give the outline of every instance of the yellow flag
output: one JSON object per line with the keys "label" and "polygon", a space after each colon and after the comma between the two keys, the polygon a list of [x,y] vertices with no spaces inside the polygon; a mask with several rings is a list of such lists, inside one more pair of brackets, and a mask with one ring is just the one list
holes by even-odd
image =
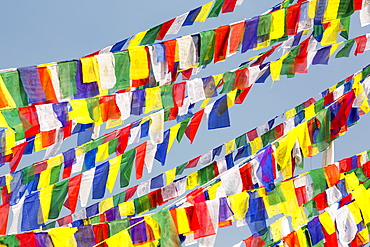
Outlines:
{"label": "yellow flag", "polygon": [[5,174],[6,185],[8,193],[12,192],[11,191],[11,189],[10,184],[13,179],[12,175],[10,174]]}
{"label": "yellow flag", "polygon": [[39,223],[43,223],[47,221],[48,221],[49,218],[48,218],[50,210],[52,195],[54,185],[50,185],[52,186],[49,186],[40,190],[39,199],[40,197],[40,205],[42,213],[43,218],[43,222],[37,222]]}
{"label": "yellow flag", "polygon": [[82,71],[83,83],[89,83],[97,81],[98,79],[97,73],[96,73],[93,60],[93,57],[86,57],[80,59],[82,68]]}
{"label": "yellow flag", "polygon": [[347,190],[348,191],[352,191],[358,188],[359,184],[360,184],[359,180],[356,175],[355,172],[352,172],[348,174],[345,177],[345,182]]}
{"label": "yellow flag", "polygon": [[324,31],[321,43],[322,46],[330,45],[336,43],[337,41],[338,32],[340,31],[340,19],[336,19],[332,21],[331,21],[327,29]]}
{"label": "yellow flag", "polygon": [[50,168],[48,169],[46,169],[40,173],[39,181],[38,185],[38,189],[44,188],[50,185],[51,170],[53,169]]}
{"label": "yellow flag", "polygon": [[181,125],[181,122],[178,123],[170,128],[170,133],[169,142],[167,150],[167,153],[169,153],[171,148],[173,144],[175,139],[176,139],[178,131]]}
{"label": "yellow flag", "polygon": [[272,12],[272,24],[271,28],[270,37],[271,40],[278,39],[284,36],[285,32],[285,9],[282,9]]}
{"label": "yellow flag", "polygon": [[283,193],[286,200],[285,202],[282,202],[282,210],[285,215],[290,215],[291,212],[295,212],[298,208],[299,207],[295,191],[294,184],[293,180],[287,180],[289,181],[282,182],[281,185],[281,190]]}
{"label": "yellow flag", "polygon": [[[6,151],[5,154],[7,155],[12,153],[11,147],[12,148],[16,146],[15,133],[13,129],[9,128],[8,128],[6,129],[5,130],[6,147]],[[37,138],[35,138],[35,142],[34,145],[35,151],[43,150],[41,149],[43,148],[37,149],[36,143],[37,145]],[[38,138],[40,142],[41,145],[41,138]],[[40,134],[37,134],[37,136],[40,136]]]}
{"label": "yellow flag", "polygon": [[223,77],[224,74],[217,74],[219,75],[214,75],[212,76],[214,80],[215,86],[217,86],[220,81]]}
{"label": "yellow flag", "polygon": [[148,31],[148,30],[141,32],[135,35],[135,37],[129,41],[128,49],[129,48],[135,47],[139,46],[142,40],[145,36]]}
{"label": "yellow flag", "polygon": [[338,8],[339,8],[340,0],[328,0],[327,7],[323,17],[323,23],[326,23],[331,21],[337,18]]}
{"label": "yellow flag", "polygon": [[286,120],[287,120],[293,117],[297,114],[296,111],[296,109],[295,108],[291,108],[293,109],[289,110],[286,112],[285,113]]}
{"label": "yellow flag", "polygon": [[236,100],[237,89],[236,89],[228,93],[227,94],[227,105],[229,109],[231,107],[234,106],[235,98]]}
{"label": "yellow flag", "polygon": [[4,117],[2,113],[0,111],[0,127],[9,127],[9,126]]}
{"label": "yellow flag", "polygon": [[352,192],[352,195],[359,207],[362,213],[364,222],[367,225],[370,221],[370,213],[368,209],[370,202],[369,191],[367,191],[363,185],[360,185],[359,187]]}
{"label": "yellow flag", "polygon": [[127,229],[124,229],[126,230],[121,231],[114,235],[106,239],[106,244],[110,247],[114,247],[118,246],[123,247],[134,247],[133,243],[132,245],[132,240],[130,235]]}
{"label": "yellow flag", "polygon": [[263,146],[262,138],[259,136],[252,141],[250,143],[252,154],[254,154],[258,152]]}
{"label": "yellow flag", "polygon": [[176,176],[176,167],[172,169],[165,172],[166,176],[166,185],[167,185],[173,182]]}
{"label": "yellow flag", "polygon": [[98,162],[108,159],[109,157],[108,151],[109,147],[109,142],[105,142],[107,143],[104,143],[98,146],[98,148],[96,158],[96,162]]}
{"label": "yellow flag", "polygon": [[291,211],[292,219],[292,225],[293,229],[296,229],[303,225],[307,224],[308,223],[308,219],[303,207],[299,207],[296,211],[292,212]]}
{"label": "yellow flag", "polygon": [[47,160],[47,164],[48,164],[47,168],[52,168],[63,163],[64,161],[64,156],[62,155],[58,155],[58,156],[50,158]]}
{"label": "yellow flag", "polygon": [[241,220],[244,218],[249,206],[249,194],[245,191],[242,192],[234,195],[229,196],[230,204],[231,204],[231,208],[234,214],[235,219],[237,220]]}
{"label": "yellow flag", "polygon": [[133,215],[135,214],[135,210],[134,203],[131,199],[131,201],[124,202],[118,205],[119,207],[120,214],[123,218],[123,216]]}
{"label": "yellow flag", "polygon": [[106,199],[99,202],[99,212],[104,212],[114,207],[113,197],[110,197]]}
{"label": "yellow flag", "polygon": [[145,113],[148,113],[155,110],[161,109],[162,107],[161,91],[160,87],[155,87],[151,88],[148,88],[144,91],[146,91],[145,109]]}
{"label": "yellow flag", "polygon": [[109,190],[111,194],[114,187],[118,173],[122,158],[122,155],[119,155],[110,160],[109,161],[110,164],[109,173],[106,186],[108,190]]}
{"label": "yellow flag", "polygon": [[270,229],[272,236],[272,237],[275,242],[279,241],[282,238],[283,220],[285,218],[281,218],[270,224]]}
{"label": "yellow flag", "polygon": [[324,211],[323,213],[319,215],[319,219],[322,225],[325,229],[326,231],[329,235],[333,234],[336,230],[334,223],[330,215],[327,211]]}
{"label": "yellow flag", "polygon": [[72,111],[69,112],[69,115],[70,119],[74,119],[77,123],[86,124],[88,124],[94,122],[91,118],[90,114],[88,110],[87,103],[86,99],[76,99],[78,100],[73,100],[69,101],[70,104],[72,108]]}
{"label": "yellow flag", "polygon": [[306,120],[308,120],[312,118],[315,114],[315,106],[316,105],[312,104],[311,105],[304,109],[305,115]]}
{"label": "yellow flag", "polygon": [[309,3],[308,17],[311,19],[315,18],[316,14],[316,8],[317,0],[310,0]]}
{"label": "yellow flag", "polygon": [[[338,42],[340,43],[333,44],[330,49],[330,53],[329,56],[332,56],[334,53],[343,42]],[[335,86],[336,88],[336,85]]]}
{"label": "yellow flag", "polygon": [[352,215],[355,220],[355,223],[358,224],[362,221],[362,216],[356,201],[354,202],[353,202],[347,205],[348,209],[350,210]]}
{"label": "yellow flag", "polygon": [[140,47],[130,48],[128,49],[129,53],[130,61],[130,78],[133,80],[138,80],[148,78],[149,76],[148,58],[147,53],[145,46],[138,46]]}
{"label": "yellow flag", "polygon": [[278,59],[280,60],[270,62],[270,65],[271,77],[273,81],[279,81],[280,79],[280,73],[282,68],[282,64],[283,60],[282,59]]}
{"label": "yellow flag", "polygon": [[187,176],[187,179],[186,190],[189,190],[195,188],[198,184],[198,171],[197,171],[193,173],[192,173]]}
{"label": "yellow flag", "polygon": [[184,234],[190,232],[189,220],[188,219],[186,214],[186,210],[183,208],[176,208],[176,213],[178,228],[178,233],[180,234]]}
{"label": "yellow flag", "polygon": [[74,234],[78,229],[77,228],[61,227],[59,228],[54,228],[50,229],[47,231],[52,240],[54,247],[67,247],[65,246],[72,247],[77,247],[77,243],[75,239]]}
{"label": "yellow flag", "polygon": [[225,151],[226,155],[232,152],[235,148],[234,149],[235,145],[235,139],[232,140],[226,143],[224,143],[225,149]]}
{"label": "yellow flag", "polygon": [[206,20],[209,13],[214,3],[214,1],[212,1],[202,6],[201,10],[195,20],[195,22],[204,22]]}
{"label": "yellow flag", "polygon": [[220,181],[216,183],[211,185],[211,186],[208,190],[208,195],[210,200],[212,200],[216,198],[218,188],[221,186],[222,182]]}

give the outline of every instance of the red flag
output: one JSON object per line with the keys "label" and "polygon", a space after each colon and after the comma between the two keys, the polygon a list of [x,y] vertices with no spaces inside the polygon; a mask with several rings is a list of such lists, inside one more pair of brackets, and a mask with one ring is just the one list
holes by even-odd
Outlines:
{"label": "red flag", "polygon": [[355,38],[356,44],[357,45],[356,48],[354,55],[357,56],[357,54],[362,53],[364,52],[366,47],[367,39],[366,35],[363,35]]}
{"label": "red flag", "polygon": [[28,232],[30,233],[24,233],[15,235],[16,237],[19,241],[19,247],[38,247],[40,246],[38,241],[34,233],[32,232]]}
{"label": "red flag", "polygon": [[185,131],[186,136],[187,136],[190,141],[190,143],[193,143],[193,141],[197,132],[203,117],[204,109],[202,109],[194,114],[193,118],[192,118],[190,123],[187,127]]}
{"label": "red flag", "polygon": [[7,226],[8,222],[9,208],[9,204],[4,202],[1,206],[0,204],[0,235],[6,235]]}
{"label": "red flag", "polygon": [[328,207],[327,199],[325,190],[324,192],[320,193],[313,198],[315,200],[317,209],[320,211],[321,211]]}
{"label": "red flag", "polygon": [[215,234],[215,230],[213,226],[212,220],[210,215],[208,209],[206,202],[201,202],[199,203],[195,203],[194,207],[193,218],[192,220],[196,220],[197,221],[199,225],[199,229],[197,229],[194,233],[194,239],[196,239],[206,237]]}
{"label": "red flag", "polygon": [[116,151],[116,155],[123,154],[127,146],[129,136],[132,125],[130,125],[123,128],[119,131],[118,138],[118,143]]}
{"label": "red flag", "polygon": [[10,193],[8,193],[8,191],[7,186],[3,186],[1,190],[1,193],[3,205],[5,204],[9,204],[10,200]]}
{"label": "red flag", "polygon": [[306,203],[307,203],[307,197],[308,199],[307,194],[306,187],[304,186],[300,186],[302,187],[295,188],[296,198],[297,196],[298,205],[301,206]]}
{"label": "red flag", "polygon": [[288,8],[286,18],[287,31],[287,35],[293,35],[297,34],[297,30],[300,13],[301,2],[296,4],[292,5],[289,7]]}
{"label": "red flag", "polygon": [[176,18],[174,18],[162,24],[162,26],[157,36],[156,40],[160,40],[164,39],[164,38],[166,35],[169,29],[172,25]]}
{"label": "red flag", "polygon": [[138,179],[142,178],[143,173],[144,163],[145,159],[147,142],[145,142],[139,145],[140,146],[135,147],[136,153],[135,165],[136,169],[136,179]]}
{"label": "red flag", "polygon": [[48,147],[54,144],[55,143],[56,135],[56,129],[53,130],[42,132],[41,131],[42,145],[43,148]]}
{"label": "red flag", "polygon": [[243,240],[246,246],[261,247],[265,246],[266,243],[258,236],[255,236],[253,235],[248,238],[244,240]]}
{"label": "red flag", "polygon": [[249,69],[247,68],[243,68],[245,69],[240,69],[235,71],[236,77],[235,81],[235,85],[237,89],[244,89],[249,87]]}
{"label": "red flag", "polygon": [[258,137],[258,133],[256,128],[248,132],[247,133],[247,134],[249,141],[253,141],[254,139]]}
{"label": "red flag", "polygon": [[249,92],[252,87],[251,85],[250,87],[246,89],[240,90],[241,92],[237,97],[235,100],[235,104],[242,104],[244,101]]}
{"label": "red flag", "polygon": [[[109,228],[109,227],[108,223],[104,223],[106,224],[93,225],[93,228],[95,240],[96,243],[99,243],[108,238]],[[108,246],[104,241],[103,245],[99,245],[99,246],[103,247],[102,246],[106,247]]]}
{"label": "red flag", "polygon": [[222,26],[218,28],[215,29],[215,44],[214,57],[214,61],[215,63],[226,59],[228,43],[229,36],[230,30],[230,26],[228,25],[226,26]]}
{"label": "red flag", "polygon": [[287,247],[300,247],[300,245],[298,237],[296,232],[294,231],[292,232],[283,238],[284,242],[289,246]]}
{"label": "red flag", "polygon": [[181,107],[183,105],[183,101],[185,97],[185,94],[186,82],[181,82],[179,83],[173,84],[173,97],[174,103],[177,107]]}
{"label": "red flag", "polygon": [[308,72],[307,67],[308,69],[307,62],[307,57],[308,53],[306,51],[305,53],[299,54],[295,57],[294,62],[294,73],[306,73]]}
{"label": "red flag", "polygon": [[72,223],[72,216],[70,215],[68,215],[62,218],[58,219],[57,218],[58,225],[61,226],[62,226]]}
{"label": "red flag", "polygon": [[138,185],[135,186],[130,188],[126,190],[125,201],[128,201],[131,197],[132,199],[132,197],[135,193],[137,189]]}
{"label": "red flag", "polygon": [[188,69],[183,71],[181,71],[182,76],[182,80],[190,80],[192,74],[193,68]]}
{"label": "red flag", "polygon": [[12,148],[13,154],[12,158],[9,164],[10,168],[10,173],[15,172],[20,162],[26,147],[28,143],[26,142],[23,143],[18,145]]}
{"label": "red flag", "polygon": [[200,159],[201,155],[189,161],[187,165],[185,166],[186,170],[188,168],[193,168],[197,166],[198,162]]}
{"label": "red flag", "polygon": [[19,116],[24,128],[25,132],[25,138],[30,137],[35,135],[40,132],[40,126],[39,124],[35,106],[29,106],[25,107],[22,107],[18,108],[19,112]]}
{"label": "red flag", "polygon": [[241,43],[245,28],[245,23],[243,20],[242,22],[234,24],[231,25],[231,30],[229,48],[229,54],[231,54],[236,53]]}
{"label": "red flag", "polygon": [[116,95],[105,95],[107,96],[102,96],[99,100],[101,112],[102,119],[105,123],[108,119],[117,119],[121,117],[120,111],[116,103],[115,96]]}
{"label": "red flag", "polygon": [[324,166],[324,171],[328,180],[330,186],[333,186],[339,183],[340,179],[340,174],[338,169],[336,165],[332,164],[325,167]]}
{"label": "red flag", "polygon": [[354,11],[357,11],[362,9],[362,4],[363,0],[354,0],[354,4],[353,2],[354,6]]}
{"label": "red flag", "polygon": [[78,199],[78,198],[80,187],[81,182],[82,174],[78,174],[78,175],[73,177],[69,179],[68,184],[68,197],[64,204],[64,206],[70,210],[72,214],[75,212]]}
{"label": "red flag", "polygon": [[222,13],[226,13],[233,12],[235,8],[237,0],[225,0],[223,5],[222,8]]}
{"label": "red flag", "polygon": [[168,67],[168,71],[172,72],[173,71],[175,70],[175,65],[174,67],[175,62],[175,58],[176,50],[177,41],[174,39],[175,40],[164,41],[163,43],[165,46],[165,53]]}

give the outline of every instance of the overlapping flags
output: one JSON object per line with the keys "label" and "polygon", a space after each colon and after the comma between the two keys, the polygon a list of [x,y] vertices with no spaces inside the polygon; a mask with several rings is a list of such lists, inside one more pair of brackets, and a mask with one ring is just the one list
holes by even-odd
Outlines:
{"label": "overlapping flags", "polygon": [[[304,166],[304,159],[324,151],[328,157],[334,141],[360,120],[360,116],[369,112],[369,66],[322,92],[318,97],[312,98],[284,113],[286,120],[278,125],[275,118],[203,154],[103,200],[108,189],[111,193],[118,180],[120,188],[128,187],[134,170],[136,180],[142,179],[145,167],[150,174],[155,159],[164,166],[175,138],[179,143],[184,135],[193,143],[202,121],[208,120],[208,130],[229,127],[230,123],[228,108],[242,103],[254,84],[264,82],[269,75],[274,82],[280,80],[280,76],[294,77],[295,73],[307,73],[309,65],[328,64],[329,59],[342,46],[335,58],[348,57],[356,43],[354,56],[370,49],[369,34],[349,39],[349,17],[358,9],[362,26],[370,24],[370,2],[359,0],[319,0],[285,1],[263,14],[244,21],[154,44],[155,40],[162,40],[168,34],[176,34],[181,27],[234,11],[235,6],[243,3],[239,0],[215,0],[155,27],[80,59],[3,71],[0,75],[0,126],[6,128],[1,131],[1,163],[9,163],[11,172],[0,177],[0,235],[0,243],[7,246],[115,246],[119,243],[124,246],[171,246],[190,245],[199,240],[200,246],[213,246],[219,228],[233,225],[248,226],[253,235],[234,246],[275,246],[283,244],[290,247],[301,246],[337,246],[342,245],[359,246],[369,242],[368,224],[370,220],[367,208],[369,200],[370,152],[366,151],[332,164],[325,161],[326,166],[298,175],[296,171]],[[189,79],[192,75],[212,62],[221,62],[238,51],[256,50],[273,45],[271,49],[251,59],[234,70],[203,78]],[[46,149],[45,159],[16,171],[23,155]],[[120,126],[132,115],[148,114],[137,121],[99,137],[99,126],[106,122],[107,128]],[[57,155],[64,138],[78,133],[78,146]],[[284,54],[276,61],[265,62],[281,46]],[[177,123],[165,131],[164,123],[175,119]],[[71,211],[69,215],[60,216],[63,206]],[[182,174],[189,168],[198,168],[187,176]],[[185,82],[174,83],[181,72]],[[336,43],[339,34],[348,41]],[[193,112],[195,105],[201,103],[200,110]],[[88,206],[90,199],[100,201]],[[126,150],[128,146],[136,142],[137,146]],[[76,212],[78,199],[82,209]],[[319,42],[325,47],[315,48]],[[159,211],[147,214],[159,207]]]}

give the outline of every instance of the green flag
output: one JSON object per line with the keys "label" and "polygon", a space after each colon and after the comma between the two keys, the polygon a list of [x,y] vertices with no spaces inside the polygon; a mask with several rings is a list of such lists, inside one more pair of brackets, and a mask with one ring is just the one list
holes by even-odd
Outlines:
{"label": "green flag", "polygon": [[58,72],[60,84],[61,91],[64,98],[77,94],[76,81],[77,64],[76,61],[68,61],[66,62],[62,62],[58,63]]}
{"label": "green flag", "polygon": [[115,69],[116,83],[115,88],[117,91],[120,90],[125,89],[130,87],[130,63],[129,54],[127,50],[125,51],[113,53],[115,61]]}
{"label": "green flag", "polygon": [[200,32],[200,51],[199,64],[202,65],[206,65],[212,62],[214,54],[215,40],[215,31],[213,30],[208,30],[210,31]]}
{"label": "green flag", "polygon": [[53,189],[51,202],[50,207],[49,217],[50,219],[54,219],[58,218],[63,204],[67,195],[68,191],[68,180],[66,180],[59,183],[55,184]]}
{"label": "green flag", "polygon": [[355,42],[355,40],[353,39],[349,40],[344,42],[344,46],[341,50],[340,49],[337,53],[335,57],[336,58],[349,57],[349,55],[351,51],[351,49],[352,49]]}
{"label": "green flag", "polygon": [[224,0],[216,0],[207,18],[216,17],[218,17],[222,9],[223,3],[224,5]]}
{"label": "green flag", "polygon": [[20,73],[16,70],[17,71],[11,71],[0,74],[3,80],[6,87],[13,99],[17,107],[29,106],[28,105],[28,98],[20,79],[19,74]]}
{"label": "green flag", "polygon": [[157,37],[160,30],[161,30],[162,24],[159,25],[148,30],[144,37],[140,43],[140,46],[151,44],[153,44],[155,41]]}
{"label": "green flag", "polygon": [[131,175],[133,164],[135,157],[136,152],[135,149],[132,149],[126,152],[122,155],[122,159],[120,167],[120,188],[125,187],[129,185]]}

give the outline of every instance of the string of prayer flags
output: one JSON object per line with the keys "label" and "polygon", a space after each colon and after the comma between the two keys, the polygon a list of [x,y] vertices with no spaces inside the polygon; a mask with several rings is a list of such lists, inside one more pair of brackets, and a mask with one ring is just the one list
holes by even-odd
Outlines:
{"label": "string of prayer flags", "polygon": [[[18,72],[8,71],[0,74],[6,88],[4,95],[12,96],[16,94],[15,90],[21,93],[21,97],[31,101],[27,102],[14,98],[17,107],[22,107],[34,103],[45,103],[66,101],[71,98],[78,99],[93,97],[99,95],[107,95],[110,89],[117,91],[139,86],[149,85],[152,75],[156,81],[168,83],[177,80],[174,72],[199,67],[212,61],[217,62],[222,61],[232,54],[238,46],[242,45],[241,53],[251,49],[260,49],[268,46],[274,38],[279,39],[288,35],[298,35],[296,25],[286,33],[282,33],[283,29],[276,30],[282,27],[281,22],[286,14],[286,22],[298,23],[299,18],[293,14],[299,12],[295,10],[307,1],[303,1],[294,5],[244,21],[200,33],[182,37],[154,45],[154,51],[151,45],[141,46],[129,46],[128,50],[116,52],[110,55],[97,54],[93,57],[87,57],[76,60],[55,63],[51,65],[44,65],[22,68]],[[324,38],[328,36],[333,37],[327,44],[335,43],[339,30],[332,31],[334,24],[323,30]],[[152,56],[158,56],[162,45],[166,47],[165,56],[161,55],[161,63]],[[5,80],[19,81],[22,85],[23,90],[11,87],[10,81]],[[179,61],[179,68],[173,67],[175,59]],[[199,57],[194,55],[197,50],[202,51]],[[32,78],[36,83],[28,85]],[[326,9],[331,9],[329,4]],[[290,18],[288,13],[293,13]],[[241,31],[242,26],[246,31]],[[194,42],[200,38],[200,42]],[[10,105],[4,101],[4,105]],[[49,74],[53,76],[44,76]],[[154,75],[149,71],[153,71]]]}
{"label": "string of prayer flags", "polygon": [[[237,154],[235,158],[235,159],[239,159],[241,157],[247,157],[250,153],[251,151],[248,151],[248,149],[250,150],[250,146],[241,146],[243,147],[242,148],[237,150]],[[70,161],[70,159],[66,157],[69,156],[70,151],[74,151],[72,150],[67,151],[68,155],[65,153],[62,155],[64,156],[59,158],[53,159],[58,162],[55,164],[59,164],[63,161],[59,159],[65,157],[65,164],[68,165]],[[32,174],[29,174],[29,172],[25,173],[21,173],[23,174],[23,177],[28,177],[31,175],[32,177]],[[63,174],[66,174],[66,171],[69,171],[69,175],[71,170],[66,168],[70,168],[68,167],[65,167]],[[46,169],[46,166],[43,167],[45,168],[38,168],[34,171],[38,171],[42,173],[43,173],[41,169]],[[252,141],[256,138],[250,139],[252,138],[248,135],[248,136],[251,142]],[[115,141],[111,143],[113,143],[117,144],[117,141],[116,143],[114,138],[110,140]],[[47,185],[49,185],[50,181],[46,180],[43,181],[47,181],[46,184]],[[49,169],[45,171],[48,172],[50,175],[50,172],[52,170]],[[268,141],[263,144],[264,145],[266,145],[270,142]],[[311,106],[306,104],[307,108],[310,108]],[[241,147],[240,143],[239,145],[238,143],[237,146],[238,148]],[[73,169],[76,171],[80,171],[82,167],[80,167],[79,170],[77,170]],[[315,103],[312,101],[310,101],[306,103]],[[269,134],[272,130],[270,131],[265,133],[265,134]],[[264,135],[262,135],[262,139],[265,140]],[[281,124],[276,127],[276,128],[280,128]],[[241,142],[239,140],[240,138],[237,138],[238,140],[238,141],[237,143]],[[341,84],[340,83],[341,87],[342,87],[346,86]],[[320,105],[320,102],[322,101],[318,101],[318,105]],[[296,124],[299,124],[301,122],[296,122]],[[192,165],[188,167],[194,167],[194,165]],[[222,171],[223,169],[222,170],[219,166],[219,170]],[[362,71],[367,71],[366,68]],[[115,163],[113,160],[116,160],[114,159],[113,158],[112,162]],[[362,72],[359,72],[358,75],[362,73]],[[346,91],[340,91],[343,93]],[[293,118],[293,116],[290,116],[290,118]],[[80,156],[83,158],[86,156]],[[54,164],[51,162],[50,160],[50,164]],[[82,164],[81,163],[81,161],[77,163]],[[352,82],[349,81],[347,84]],[[329,141],[329,139],[325,140],[328,141]],[[247,144],[246,142],[243,144]],[[282,134],[281,132],[280,137]],[[79,164],[76,164],[76,165],[77,166]],[[328,100],[327,103],[329,103]],[[71,159],[73,157],[72,155]],[[120,156],[117,157],[120,158]],[[32,178],[31,182],[33,180]],[[41,187],[45,187],[45,185],[44,186]],[[357,77],[359,76],[354,76]],[[276,139],[271,139],[274,140]],[[101,150],[103,149],[98,149]],[[243,155],[245,156],[240,156]],[[2,180],[5,181],[7,180]]]}

